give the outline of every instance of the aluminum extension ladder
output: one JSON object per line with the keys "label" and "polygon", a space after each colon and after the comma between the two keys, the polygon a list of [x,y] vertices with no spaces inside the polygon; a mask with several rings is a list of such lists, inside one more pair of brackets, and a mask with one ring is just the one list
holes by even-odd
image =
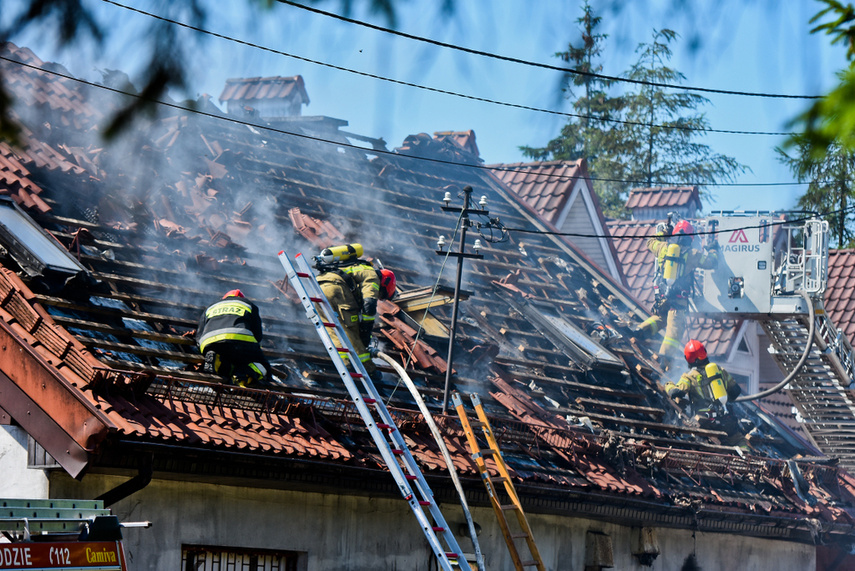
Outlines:
{"label": "aluminum extension ladder", "polygon": [[[393,420],[355,351],[338,319],[337,315],[321,289],[311,268],[302,254],[295,255],[296,269],[284,251],[277,254],[285,270],[289,281],[300,298],[309,319],[313,324],[363,420],[394,479],[402,496],[406,500],[417,519],[442,569],[449,571],[470,568],[464,560],[465,567],[461,567],[462,552],[434,499],[433,494]],[[336,347],[330,335],[330,330],[334,331],[342,347]],[[343,355],[348,357],[354,371],[349,370]]]}
{"label": "aluminum extension ladder", "polygon": [[[478,421],[470,421],[459,394],[455,392],[452,396],[452,402],[457,412],[464,430],[472,455],[487,491],[516,570],[522,571],[527,567],[534,567],[539,571],[546,570],[536,545],[530,528],[494,435],[479,398],[476,394],[471,394],[471,399]],[[503,504],[501,500],[496,486],[490,476],[484,458],[489,455],[494,461],[499,473],[497,480],[502,482],[510,503]],[[514,511],[520,532],[516,533],[511,531],[509,522],[505,515],[505,511]],[[516,542],[520,539],[524,539],[530,554],[530,559],[523,560]],[[481,449],[472,426],[480,427],[489,449]]]}

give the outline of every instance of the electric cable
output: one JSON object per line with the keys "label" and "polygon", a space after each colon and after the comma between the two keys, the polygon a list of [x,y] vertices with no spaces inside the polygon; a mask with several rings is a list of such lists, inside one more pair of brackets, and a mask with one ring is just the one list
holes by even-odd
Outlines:
{"label": "electric cable", "polygon": [[[527,169],[519,169],[478,164],[464,163],[451,160],[413,155],[375,148],[371,149],[343,141],[335,141],[307,134],[283,130],[267,125],[245,121],[227,115],[207,112],[168,101],[155,99],[90,81],[16,60],[5,56],[0,56],[1,60],[95,88],[189,113],[233,123],[251,128],[279,134],[352,149],[369,154],[394,157],[480,170],[525,173]],[[797,182],[743,183],[731,183],[717,182],[713,183],[671,182],[660,184],[676,187],[686,186],[737,187],[799,186],[812,184]],[[587,178],[592,181],[615,182],[630,184],[646,184],[646,181],[592,177]],[[569,179],[576,178],[546,173],[542,176],[549,178]]]}
{"label": "electric cable", "polygon": [[[352,149],[369,154],[392,156],[455,166],[490,171],[498,170],[512,172],[525,172],[525,169],[499,168],[482,165],[476,165],[435,158],[410,155],[379,149],[369,149],[350,143],[330,140],[304,133],[296,133],[219,114],[212,113],[170,102],[145,97],[139,94],[125,91],[86,80],[0,55],[0,60],[4,61],[94,88],[150,102],[162,106],[201,116],[224,121],[254,129],[259,129],[274,133]],[[651,236],[620,237],[601,235],[516,228],[505,228],[508,232],[512,231],[524,233],[611,239],[643,239]],[[758,183],[754,184],[728,183],[714,183],[706,186],[759,186],[813,184],[811,183]],[[776,221],[768,224],[768,226],[788,223],[793,221]],[[696,233],[692,235],[701,235],[715,233],[714,231]],[[610,180],[590,177],[589,180]],[[675,186],[695,186],[690,183]],[[620,181],[632,183],[640,181]],[[562,178],[567,175],[554,175]],[[855,208],[851,207],[834,212]],[[751,229],[750,225],[743,229]]]}
{"label": "electric cable", "polygon": [[768,136],[792,136],[798,133],[783,131],[755,131],[681,126],[615,119],[560,111],[501,101],[423,85],[390,78],[381,75],[364,72],[279,50],[209,30],[119,3],[114,0],[102,0],[103,2],[155,19],[220,39],[312,64],[356,75],[435,93],[522,110],[595,121],[632,126],[658,128],[669,130],[694,131],[701,133],[711,133]]}
{"label": "electric cable", "polygon": [[[741,230],[770,228],[776,226],[784,225],[807,221],[817,217],[823,218],[855,210],[855,205],[839,209],[818,213],[813,213],[809,216],[784,220],[777,220],[754,225],[748,225],[720,230],[698,231],[682,234],[686,236],[703,236],[714,235]],[[657,234],[628,236],[615,236],[603,234],[595,234],[541,230],[535,230],[523,228],[513,228],[503,227],[508,232],[512,232],[585,238],[596,238],[610,240],[622,240],[647,239],[662,236]],[[767,215],[785,214],[786,213],[770,213]]]}
{"label": "electric cable", "polygon": [[[427,318],[434,299],[438,290],[440,281],[445,267],[451,253],[451,247],[443,257],[439,272],[431,293],[431,297],[429,298],[427,307],[421,320],[415,337],[414,338],[412,347],[408,352],[404,367],[406,369],[412,361],[414,350],[424,328],[424,322]],[[459,216],[453,233],[450,240],[450,245],[456,236],[462,221],[464,212],[462,210]],[[387,405],[390,403],[392,398],[400,385],[400,379],[391,392],[387,400]]]}
{"label": "electric cable", "polygon": [[290,0],[276,0],[277,2],[356,25],[397,36],[441,47],[484,57],[528,66],[541,68],[614,82],[620,82],[646,86],[720,94],[770,98],[814,100],[823,99],[823,95],[795,95],[740,91],[679,85],[618,77],[540,63],[468,48],[371,24],[322,10]]}
{"label": "electric cable", "polygon": [[778,392],[791,382],[800,371],[806,362],[810,354],[813,343],[815,331],[815,310],[813,302],[808,294],[804,290],[800,290],[799,293],[807,305],[809,313],[809,324],[808,339],[802,355],[795,367],[783,380],[773,387],[752,395],[748,395],[737,397],[733,402],[742,402],[754,400],[765,397]]}

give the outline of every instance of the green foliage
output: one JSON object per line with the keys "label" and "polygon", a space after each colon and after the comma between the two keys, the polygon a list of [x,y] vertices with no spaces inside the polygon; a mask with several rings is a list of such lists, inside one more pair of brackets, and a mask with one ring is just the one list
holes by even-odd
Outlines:
{"label": "green foliage", "polygon": [[840,145],[833,143],[826,148],[826,152],[819,158],[813,157],[810,152],[810,142],[805,138],[797,138],[795,144],[790,147],[796,151],[791,155],[781,148],[776,149],[779,155],[779,160],[790,168],[794,176],[799,182],[808,183],[808,188],[804,195],[799,198],[798,204],[801,209],[817,213],[825,213],[824,217],[828,222],[832,242],[836,239],[838,248],[850,247],[855,239],[855,233],[852,229],[854,220],[851,203],[855,197],[855,191],[850,183],[855,172],[855,156]]}
{"label": "green foliage", "polygon": [[733,181],[736,174],[748,169],[733,158],[715,153],[696,139],[709,127],[704,115],[695,111],[709,102],[706,98],[690,92],[672,92],[652,84],[678,84],[685,79],[681,73],[667,65],[672,55],[670,44],[678,38],[672,30],[655,31],[651,43],[640,45],[636,51],[639,59],[623,76],[636,81],[629,93],[613,94],[612,81],[589,74],[601,72],[601,66],[594,63],[602,57],[602,42],[608,37],[595,31],[601,20],[592,14],[590,6],[586,4],[579,22],[582,28],[582,41],[579,45],[569,44],[568,51],[555,54],[580,73],[568,74],[565,90],[568,99],[574,99],[573,86],[584,87],[584,95],[573,100],[573,109],[578,114],[565,124],[558,136],[542,148],[520,147],[525,155],[536,160],[566,160],[587,159],[594,186],[606,216],[623,217],[626,198],[632,187],[675,185],[703,185]]}

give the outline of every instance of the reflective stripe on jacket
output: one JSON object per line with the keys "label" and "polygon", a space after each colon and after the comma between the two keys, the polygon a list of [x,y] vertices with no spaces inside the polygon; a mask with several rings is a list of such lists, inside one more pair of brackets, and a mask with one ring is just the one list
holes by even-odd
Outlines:
{"label": "reflective stripe on jacket", "polygon": [[205,352],[206,347],[212,343],[223,341],[236,341],[254,343],[259,343],[262,338],[261,320],[258,309],[253,303],[241,298],[230,297],[215,303],[208,307],[201,317],[196,336],[201,352]]}

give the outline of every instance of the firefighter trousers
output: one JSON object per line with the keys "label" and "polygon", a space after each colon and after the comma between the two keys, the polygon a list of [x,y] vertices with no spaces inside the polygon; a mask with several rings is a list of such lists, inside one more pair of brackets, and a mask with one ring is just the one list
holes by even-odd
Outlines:
{"label": "firefighter trousers", "polygon": [[[377,369],[360,337],[359,330],[360,308],[349,289],[343,283],[333,282],[321,282],[320,285],[323,292],[332,306],[337,311],[341,325],[368,374],[374,373]],[[342,346],[335,332],[331,332],[331,337],[337,348]],[[348,356],[343,356],[346,362]]]}
{"label": "firefighter trousers", "polygon": [[667,311],[664,337],[658,352],[660,356],[673,360],[681,355],[682,349],[682,339],[686,329],[686,317],[687,309],[679,308],[672,308]]}

